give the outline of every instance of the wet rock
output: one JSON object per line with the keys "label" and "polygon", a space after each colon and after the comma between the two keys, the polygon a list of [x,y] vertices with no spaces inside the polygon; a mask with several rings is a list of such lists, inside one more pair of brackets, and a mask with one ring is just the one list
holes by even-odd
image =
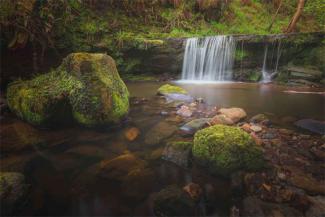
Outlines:
{"label": "wet rock", "polygon": [[239,108],[222,108],[218,110],[219,113],[224,115],[231,119],[234,123],[236,123],[241,120],[245,118],[247,115],[245,111],[243,109]]}
{"label": "wet rock", "polygon": [[2,142],[1,145],[1,151],[4,152],[16,151],[20,151],[33,148],[33,146],[38,146],[44,144],[45,142],[42,137],[36,129],[28,124],[24,123],[20,121],[16,121],[8,125],[5,125],[1,126],[0,130],[1,140],[7,142]]}
{"label": "wet rock", "polygon": [[183,190],[195,201],[199,201],[202,196],[202,192],[203,193],[201,186],[200,188],[200,185],[194,183],[191,183],[187,184],[187,185],[183,187]]}
{"label": "wet rock", "polygon": [[154,150],[147,156],[146,157],[147,160],[157,160],[161,158],[164,151],[164,148],[158,148]]}
{"label": "wet rock", "polygon": [[123,195],[134,200],[142,200],[146,198],[148,194],[152,191],[152,187],[154,183],[155,179],[155,176],[154,171],[148,168],[144,168],[146,169],[138,169],[130,171],[127,175],[123,180],[121,187]]}
{"label": "wet rock", "polygon": [[178,109],[176,113],[181,116],[184,117],[190,117],[192,116],[192,112],[188,106],[182,105],[180,109],[179,110]]}
{"label": "wet rock", "polygon": [[262,127],[261,127],[257,125],[252,125],[250,126],[250,130],[251,130],[256,133],[260,132],[261,130],[262,132]]}
{"label": "wet rock", "polygon": [[199,163],[207,166],[211,172],[226,176],[241,169],[254,170],[261,169],[264,165],[264,161],[262,151],[259,146],[257,146],[249,134],[238,127],[234,127],[222,125],[214,125],[214,126],[203,129],[197,132],[194,136],[194,142],[192,152],[194,157]]}
{"label": "wet rock", "polygon": [[201,129],[208,123],[210,119],[208,118],[198,118],[200,119],[195,119],[185,124],[181,127],[180,126],[180,130],[181,130],[186,133],[190,134],[194,134],[197,130]]}
{"label": "wet rock", "polygon": [[250,119],[250,122],[255,123],[260,123],[268,120],[268,117],[264,114],[258,114],[254,116]]}
{"label": "wet rock", "polygon": [[325,197],[323,196],[316,196],[314,197],[308,197],[308,198],[311,203],[311,204],[310,208],[306,211],[305,216],[308,217],[323,217],[325,214]]}
{"label": "wet rock", "polygon": [[136,157],[135,155],[131,154],[125,154],[117,157],[113,159],[109,159],[101,161],[99,166],[100,170],[98,175],[101,177],[122,182],[131,174],[142,170],[147,166],[146,162]]}
{"label": "wet rock", "polygon": [[180,188],[176,186],[169,186],[157,193],[154,200],[154,211],[155,215],[160,217],[173,216],[193,216],[195,213],[196,204],[195,203],[187,193]]}
{"label": "wet rock", "polygon": [[279,204],[273,203],[264,202],[261,200],[255,197],[250,196],[252,197],[246,197],[243,201],[243,210],[241,214],[241,216],[257,216],[262,217],[281,216],[303,216],[303,214],[299,212],[299,211],[288,206],[283,204]]}
{"label": "wet rock", "polygon": [[295,125],[299,127],[310,131],[316,133],[323,135],[325,134],[325,123],[324,121],[320,121],[311,119],[303,119],[296,122],[295,121]]}
{"label": "wet rock", "polygon": [[19,210],[20,207],[23,203],[26,198],[26,194],[28,189],[28,185],[25,182],[25,178],[23,174],[14,172],[0,172],[0,194],[1,210],[1,214],[4,215],[10,215],[14,213],[12,212]]}
{"label": "wet rock", "polygon": [[185,168],[189,166],[189,159],[191,151],[192,144],[191,142],[179,141],[174,141],[176,142],[172,142],[168,143],[164,150],[162,155],[162,159],[172,162],[180,166]]}
{"label": "wet rock", "polygon": [[152,128],[149,130],[145,136],[145,144],[152,145],[153,145],[160,143],[163,139],[165,139],[171,136],[177,129],[178,128],[174,125],[168,124],[168,123],[163,121],[157,124]]}
{"label": "wet rock", "polygon": [[134,141],[139,135],[140,134],[140,130],[138,128],[134,127],[127,129],[125,133],[125,135],[126,139],[130,141]]}
{"label": "wet rock", "polygon": [[288,182],[295,186],[299,188],[301,188],[308,192],[312,194],[325,194],[324,182],[320,182],[314,178],[309,174],[303,171],[297,167],[291,166],[286,166],[283,168],[291,174],[288,177]]}
{"label": "wet rock", "polygon": [[217,114],[219,115],[215,115],[209,122],[210,125],[222,124],[225,125],[233,125],[234,123],[232,119],[223,114]]}
{"label": "wet rock", "polygon": [[263,141],[259,138],[261,137],[259,137],[253,132],[250,133],[250,134],[252,138],[255,142],[257,145],[262,145],[263,143]]}
{"label": "wet rock", "polygon": [[187,91],[180,87],[174,85],[164,84],[166,85],[162,85],[157,91],[157,94],[161,95],[172,94],[185,94],[183,95],[187,94]]}

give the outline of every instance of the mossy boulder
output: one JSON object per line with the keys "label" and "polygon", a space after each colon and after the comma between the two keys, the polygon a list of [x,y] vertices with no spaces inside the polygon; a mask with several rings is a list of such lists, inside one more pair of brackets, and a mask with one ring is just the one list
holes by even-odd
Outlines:
{"label": "mossy boulder", "polygon": [[82,86],[74,91],[69,95],[69,100],[71,104],[74,119],[79,123],[89,126],[94,125],[98,125],[110,123],[117,123],[128,113],[129,105],[129,93],[126,86],[119,76],[114,60],[109,56],[105,54],[74,53],[65,58],[61,66],[62,70],[66,71],[71,75],[81,82]]}
{"label": "mossy boulder", "polygon": [[208,166],[212,173],[228,176],[232,173],[239,170],[257,170],[261,168],[265,165],[261,149],[257,146],[249,134],[238,127],[234,127],[222,125],[215,125],[201,130],[196,133],[194,137],[194,143],[192,148],[192,152],[195,160],[201,164]]}
{"label": "mossy boulder", "polygon": [[166,85],[162,85],[157,91],[158,94],[160,95],[177,94],[187,94],[187,91],[180,87],[168,84],[164,84]]}
{"label": "mossy boulder", "polygon": [[129,95],[128,91],[124,83],[119,76],[114,60],[109,56],[105,54],[74,53],[67,56],[59,67],[49,73],[38,76],[31,80],[25,81],[17,81],[10,84],[7,91],[7,99],[9,107],[17,116],[30,123],[36,125],[50,125],[57,122],[64,122],[73,118],[77,122],[83,125],[91,126],[115,123],[119,122],[127,113],[129,108],[129,103],[128,99]]}

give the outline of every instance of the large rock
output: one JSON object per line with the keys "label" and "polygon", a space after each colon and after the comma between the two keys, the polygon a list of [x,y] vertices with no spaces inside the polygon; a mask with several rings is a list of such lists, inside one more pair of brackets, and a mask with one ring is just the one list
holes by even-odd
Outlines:
{"label": "large rock", "polygon": [[264,166],[264,162],[261,149],[257,146],[249,134],[237,127],[234,127],[222,125],[214,125],[214,126],[203,129],[197,132],[194,136],[194,142],[192,150],[193,155],[198,162],[209,167],[211,172],[227,176],[236,171],[241,169],[254,170],[260,169]]}
{"label": "large rock", "polygon": [[18,81],[10,84],[7,91],[7,98],[9,107],[16,115],[32,124],[39,125],[47,125],[71,119],[72,116],[75,121],[83,125],[90,126],[117,123],[127,114],[129,107],[129,103],[128,99],[129,95],[128,91],[124,83],[119,76],[114,60],[109,56],[105,54],[73,53],[65,58],[60,66],[55,70],[49,73],[41,75],[29,81]]}
{"label": "large rock", "polygon": [[235,123],[239,121],[247,116],[246,112],[243,109],[239,108],[222,108],[218,110],[218,113],[222,114],[229,118]]}
{"label": "large rock", "polygon": [[25,184],[25,178],[23,174],[14,172],[0,172],[0,191],[1,213],[3,215],[8,215],[12,214],[13,211],[18,209],[21,204],[23,203],[28,189],[28,185]]}
{"label": "large rock", "polygon": [[196,205],[193,199],[184,191],[180,188],[172,185],[167,187],[159,192],[156,196],[154,200],[154,212],[156,216],[166,217],[167,216],[193,216],[195,212]]}

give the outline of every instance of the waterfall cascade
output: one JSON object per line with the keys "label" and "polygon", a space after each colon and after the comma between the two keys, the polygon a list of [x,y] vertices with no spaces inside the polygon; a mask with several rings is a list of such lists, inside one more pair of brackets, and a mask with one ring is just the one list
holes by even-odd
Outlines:
{"label": "waterfall cascade", "polygon": [[187,39],[186,44],[185,52],[183,61],[182,76],[182,80],[187,81],[204,81],[212,82],[215,81],[230,81],[232,78],[232,70],[234,61],[235,51],[235,42],[232,36],[213,36],[215,37],[197,38],[193,38]]}
{"label": "waterfall cascade", "polygon": [[273,43],[272,44],[272,50],[270,54],[269,51],[269,44],[265,45],[264,56],[262,71],[262,78],[261,82],[263,83],[267,83],[271,82],[273,77],[277,74],[279,59],[280,61],[281,51],[281,41],[277,41]]}

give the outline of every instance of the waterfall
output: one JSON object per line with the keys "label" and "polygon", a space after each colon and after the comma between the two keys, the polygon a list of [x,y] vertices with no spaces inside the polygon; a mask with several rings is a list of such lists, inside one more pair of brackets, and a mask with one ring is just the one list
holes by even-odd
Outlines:
{"label": "waterfall", "polygon": [[213,36],[215,37],[197,38],[191,38],[187,39],[186,44],[184,57],[183,61],[182,76],[182,80],[189,81],[230,81],[232,78],[232,70],[234,61],[235,47],[235,42],[232,36]]}
{"label": "waterfall", "polygon": [[[263,83],[267,83],[271,82],[273,77],[277,74],[279,59],[280,61],[281,51],[281,40],[272,43],[272,49],[271,56],[269,56],[269,51],[268,53],[269,47],[269,45],[267,44],[265,45],[264,54],[263,64],[262,71],[262,78],[261,82]],[[276,48],[276,56],[274,56],[275,50]]]}

